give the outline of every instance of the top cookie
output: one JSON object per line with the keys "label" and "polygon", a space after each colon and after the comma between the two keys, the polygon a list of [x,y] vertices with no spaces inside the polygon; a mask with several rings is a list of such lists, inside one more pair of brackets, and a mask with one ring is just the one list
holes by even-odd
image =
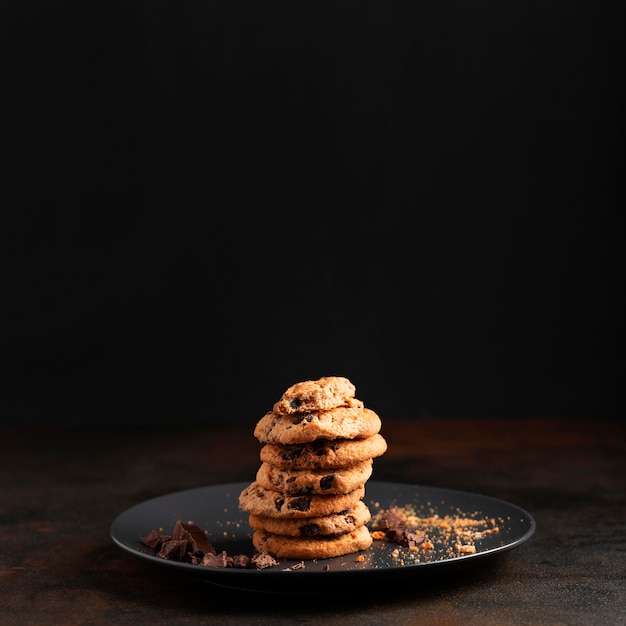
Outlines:
{"label": "top cookie", "polygon": [[286,390],[279,401],[274,404],[272,412],[280,414],[290,414],[298,412],[318,410],[326,410],[337,407],[350,405],[349,400],[354,398],[356,388],[348,379],[343,377],[330,376],[318,379],[299,382],[293,385]]}

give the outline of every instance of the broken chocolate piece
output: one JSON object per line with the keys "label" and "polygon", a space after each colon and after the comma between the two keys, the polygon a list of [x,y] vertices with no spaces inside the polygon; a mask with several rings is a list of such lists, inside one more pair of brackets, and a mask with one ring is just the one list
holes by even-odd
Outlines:
{"label": "broken chocolate piece", "polygon": [[378,525],[381,530],[385,530],[402,531],[406,523],[404,519],[395,511],[392,509],[388,509],[390,510],[385,511]]}
{"label": "broken chocolate piece", "polygon": [[186,524],[181,522],[179,517],[175,525],[172,536],[162,535],[154,529],[146,537],[141,537],[140,541],[157,552],[156,556],[160,558],[188,562],[198,566],[222,568],[241,568],[246,569],[253,566],[260,570],[279,563],[267,552],[260,552],[251,558],[244,554],[229,556],[227,552],[223,551],[218,554],[208,538],[208,532],[191,523]]}
{"label": "broken chocolate piece", "polygon": [[412,547],[416,547],[424,541],[424,532],[410,532],[408,531],[391,529],[386,532],[385,537],[388,541],[404,546]]}
{"label": "broken chocolate piece", "polygon": [[247,555],[239,554],[232,557],[232,566],[236,568],[247,568],[250,566],[251,560]]}
{"label": "broken chocolate piece", "polygon": [[160,548],[161,544],[171,539],[170,535],[161,535],[154,530],[153,530],[145,537],[141,537],[140,540],[143,544],[153,549],[157,549]]}
{"label": "broken chocolate piece", "polygon": [[221,553],[217,554],[205,554],[202,560],[202,566],[224,568],[233,566],[233,559],[227,555],[226,551],[222,551]]}
{"label": "broken chocolate piece", "polygon": [[263,552],[258,552],[253,555],[251,562],[255,565],[257,569],[263,569],[279,564],[268,552],[262,551]]}
{"label": "broken chocolate piece", "polygon": [[171,539],[162,544],[160,550],[157,554],[158,557],[165,559],[171,559],[184,560],[188,550],[189,542],[185,539],[181,540]]}
{"label": "broken chocolate piece", "polygon": [[187,540],[190,545],[190,552],[195,553],[210,553],[215,554],[216,550],[210,542],[205,532],[197,526],[193,524],[186,524],[181,522],[179,517],[176,523],[173,533],[173,539],[182,540]]}

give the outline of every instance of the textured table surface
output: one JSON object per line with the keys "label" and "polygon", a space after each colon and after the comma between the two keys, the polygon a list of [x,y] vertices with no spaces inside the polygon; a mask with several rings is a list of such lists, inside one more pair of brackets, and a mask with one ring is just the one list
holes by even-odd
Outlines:
{"label": "textured table surface", "polygon": [[108,535],[111,522],[120,512],[151,497],[200,486],[252,480],[258,467],[260,444],[252,437],[252,428],[185,427],[182,423],[141,429],[118,427],[106,429],[5,428],[0,447],[0,624],[264,624],[268,623],[347,624],[626,624],[626,441],[618,420],[432,418],[382,422],[389,451],[375,462],[373,479],[421,484],[481,493],[514,503],[531,512],[538,526],[530,541],[483,566],[431,580],[422,578],[402,589],[383,587],[371,592],[312,596],[269,594],[235,591],[211,585],[201,579],[139,560],[118,548]]}

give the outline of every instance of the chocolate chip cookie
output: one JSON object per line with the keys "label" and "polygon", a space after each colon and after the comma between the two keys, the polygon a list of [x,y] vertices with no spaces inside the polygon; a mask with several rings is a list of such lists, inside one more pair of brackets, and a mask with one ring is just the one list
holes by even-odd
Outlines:
{"label": "chocolate chip cookie", "polygon": [[359,501],[352,509],[320,517],[302,518],[279,518],[250,514],[249,519],[249,526],[256,530],[264,530],[270,533],[289,536],[311,538],[321,536],[341,534],[353,531],[371,520],[371,512],[363,501]]}
{"label": "chocolate chip cookie", "polygon": [[270,533],[264,530],[256,530],[253,534],[252,539],[254,547],[259,551],[266,551],[278,558],[299,559],[321,559],[346,555],[369,548],[372,544],[373,540],[367,526],[363,525],[352,531],[344,534],[323,536],[311,538],[303,537],[292,537]]}
{"label": "chocolate chip cookie", "polygon": [[261,448],[260,455],[261,461],[282,469],[311,470],[344,468],[360,463],[368,459],[381,456],[387,449],[387,444],[381,433],[362,439],[337,439],[331,440],[321,439],[305,444],[284,445],[278,444],[266,444]]}
{"label": "chocolate chip cookie", "polygon": [[269,490],[278,491],[288,495],[327,494],[345,494],[364,484],[371,476],[373,469],[373,462],[371,458],[349,467],[327,470],[298,470],[282,469],[263,462],[256,474],[256,483]]}
{"label": "chocolate chip cookie", "polygon": [[311,411],[294,413],[287,415],[274,412],[267,413],[257,424],[254,431],[255,437],[262,443],[269,443],[286,445],[308,443],[321,438],[330,439],[345,438],[343,439],[366,438],[379,432],[381,427],[381,421],[379,417],[373,410],[363,407],[342,406],[322,411]]}
{"label": "chocolate chip cookie", "polygon": [[274,404],[273,411],[280,414],[286,414],[314,410],[327,410],[335,407],[346,406],[350,400],[354,398],[356,388],[346,377],[328,376],[315,380],[309,380],[296,383],[287,389],[279,400]]}
{"label": "chocolate chip cookie", "polygon": [[365,489],[361,486],[346,494],[316,495],[291,496],[263,488],[258,483],[254,482],[241,492],[239,499],[239,506],[245,512],[257,515],[271,517],[293,518],[316,517],[337,513],[353,507],[364,497]]}

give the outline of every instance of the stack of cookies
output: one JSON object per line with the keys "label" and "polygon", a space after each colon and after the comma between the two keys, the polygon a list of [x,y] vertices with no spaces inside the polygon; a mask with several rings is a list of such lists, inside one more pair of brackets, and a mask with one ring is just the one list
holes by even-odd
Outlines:
{"label": "stack of cookies", "polygon": [[363,500],[366,482],[372,474],[373,459],[383,454],[388,446],[380,433],[381,423],[379,416],[355,397],[355,386],[345,377],[324,377],[318,380],[300,382],[287,389],[273,408],[257,424],[253,435],[263,444],[260,454],[261,464],[254,481],[241,492],[239,499],[240,508],[249,514],[249,524],[253,530],[252,541],[257,551],[266,551],[278,558],[313,559],[340,556],[368,548],[373,541],[366,525],[372,515]]}

